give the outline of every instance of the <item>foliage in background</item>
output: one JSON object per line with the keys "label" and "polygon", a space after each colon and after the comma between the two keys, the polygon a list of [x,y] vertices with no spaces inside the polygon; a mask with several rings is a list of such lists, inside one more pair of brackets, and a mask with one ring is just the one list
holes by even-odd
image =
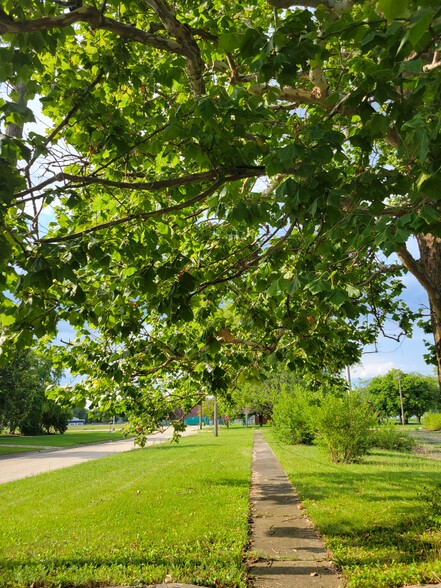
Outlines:
{"label": "foliage in background", "polygon": [[420,421],[425,412],[436,407],[440,406],[441,398],[436,378],[429,376],[424,376],[418,373],[405,373],[397,369],[393,369],[383,376],[377,376],[370,381],[366,389],[370,401],[377,412],[383,417],[395,417],[401,414],[401,408],[399,388],[401,385],[405,423],[411,417],[416,415]]}
{"label": "foliage in background", "polygon": [[[359,359],[363,345],[374,342],[392,318],[398,341],[409,331],[415,316],[400,299],[403,271],[411,272],[428,293],[430,312],[421,317],[435,337],[430,359],[441,368],[441,282],[440,184],[441,28],[440,9],[437,0],[341,0],[262,0],[189,2],[185,0],[109,0],[100,4],[4,0],[0,13],[0,225],[1,343],[3,356],[38,339],[44,347],[57,332],[60,319],[76,330],[76,338],[57,344],[58,364],[83,377],[75,386],[52,391],[72,397],[76,406],[87,398],[105,411],[132,413],[135,428],[150,430],[170,411],[195,405],[208,394],[225,394],[250,367],[262,373],[283,362],[292,372],[335,372]],[[406,244],[413,236],[419,243],[419,256],[412,255]],[[34,124],[42,109],[48,128]],[[400,263],[384,261],[394,252]]]}
{"label": "foliage in background", "polygon": [[438,431],[441,430],[441,413],[428,413],[422,418],[422,423],[426,429],[434,431]]}
{"label": "foliage in background", "polygon": [[315,418],[314,413],[320,400],[317,393],[315,394],[304,385],[297,383],[289,387],[285,385],[274,402],[272,423],[274,427],[277,437],[284,442],[293,444],[302,443],[311,444],[314,440],[316,435],[315,426]]}
{"label": "foliage in background", "polygon": [[350,463],[359,461],[367,454],[374,444],[374,429],[378,421],[378,417],[373,411],[369,403],[356,391],[348,392],[343,390],[340,395],[330,394],[325,395],[320,405],[315,412],[315,422],[318,441],[324,445],[329,453],[332,462]]}
{"label": "foliage in background", "polygon": [[63,433],[67,428],[67,424],[71,413],[52,400],[46,397],[46,388],[48,384],[54,384],[59,381],[60,373],[54,370],[49,360],[38,355],[31,351],[20,350],[16,352],[12,361],[0,369],[0,425],[13,433],[18,429],[24,435],[36,435],[44,431],[48,433],[55,432]]}

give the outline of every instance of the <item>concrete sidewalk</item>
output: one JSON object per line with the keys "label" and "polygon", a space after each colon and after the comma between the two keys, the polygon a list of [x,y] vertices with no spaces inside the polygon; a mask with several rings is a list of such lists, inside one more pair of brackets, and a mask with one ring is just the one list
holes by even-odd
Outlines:
{"label": "concrete sidewalk", "polygon": [[255,435],[250,500],[252,522],[251,526],[250,575],[255,578],[254,587],[259,588],[339,588],[344,584],[333,567],[323,542],[313,525],[304,513],[298,494],[260,432],[256,431]]}

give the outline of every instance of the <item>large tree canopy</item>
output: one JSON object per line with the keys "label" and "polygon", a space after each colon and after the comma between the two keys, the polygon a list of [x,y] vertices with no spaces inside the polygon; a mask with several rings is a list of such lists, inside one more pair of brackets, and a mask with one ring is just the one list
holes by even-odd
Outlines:
{"label": "large tree canopy", "polygon": [[[64,360],[74,372],[92,376],[77,387],[78,394],[123,403],[125,410],[138,406],[152,414],[164,395],[177,402],[172,390],[179,390],[190,402],[194,390],[220,390],[245,367],[257,371],[267,362],[287,362],[291,369],[335,370],[358,359],[362,344],[374,341],[388,315],[406,332],[412,314],[399,301],[402,268],[413,273],[428,293],[438,369],[441,361],[441,260],[440,186],[441,14],[438,0],[336,0],[293,2],[286,0],[189,1],[117,0],[84,3],[73,0],[5,0],[0,11],[0,81],[3,86],[0,174],[3,349],[56,333],[58,321],[65,320],[78,330],[78,340],[67,342]],[[52,124],[46,131],[29,125],[39,113],[37,102]],[[422,256],[416,260],[405,246],[410,236],[416,236]],[[394,266],[383,260],[395,252]]]}

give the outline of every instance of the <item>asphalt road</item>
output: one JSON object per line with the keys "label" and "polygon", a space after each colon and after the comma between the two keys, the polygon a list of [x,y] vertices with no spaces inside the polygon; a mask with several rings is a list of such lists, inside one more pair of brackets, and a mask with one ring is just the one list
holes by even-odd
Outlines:
{"label": "asphalt road", "polygon": [[[138,449],[131,438],[123,440],[113,441],[104,443],[74,447],[66,449],[59,449],[21,454],[11,457],[0,459],[0,483],[4,483],[79,464],[90,460],[99,459],[114,454]],[[158,432],[148,436],[147,445],[152,445],[164,442],[170,439],[172,435],[172,429],[164,432]],[[197,432],[198,427],[187,427],[187,430],[181,435],[186,436]]]}

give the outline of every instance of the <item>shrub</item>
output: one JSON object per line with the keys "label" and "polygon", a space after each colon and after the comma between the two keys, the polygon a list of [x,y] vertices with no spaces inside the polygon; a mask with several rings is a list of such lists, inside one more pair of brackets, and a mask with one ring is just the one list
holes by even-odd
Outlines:
{"label": "shrub", "polygon": [[316,418],[317,436],[320,442],[328,449],[331,461],[336,462],[350,463],[360,461],[361,457],[367,454],[373,445],[374,437],[374,429],[377,424],[377,417],[368,402],[361,397],[355,390],[349,394],[345,393],[340,397],[333,395],[326,396],[322,404],[317,410]]}
{"label": "shrub", "polygon": [[441,430],[441,413],[428,413],[423,417],[422,422],[423,426],[427,429],[432,431],[436,431]]}
{"label": "shrub", "polygon": [[281,441],[291,444],[311,444],[315,438],[313,421],[311,413],[312,409],[308,392],[299,385],[296,385],[289,389],[284,388],[274,404],[272,421],[276,435]]}
{"label": "shrub", "polygon": [[374,446],[381,449],[400,451],[407,452],[405,451],[410,451],[415,448],[416,442],[405,432],[399,430],[394,423],[386,422],[376,429],[374,435]]}

